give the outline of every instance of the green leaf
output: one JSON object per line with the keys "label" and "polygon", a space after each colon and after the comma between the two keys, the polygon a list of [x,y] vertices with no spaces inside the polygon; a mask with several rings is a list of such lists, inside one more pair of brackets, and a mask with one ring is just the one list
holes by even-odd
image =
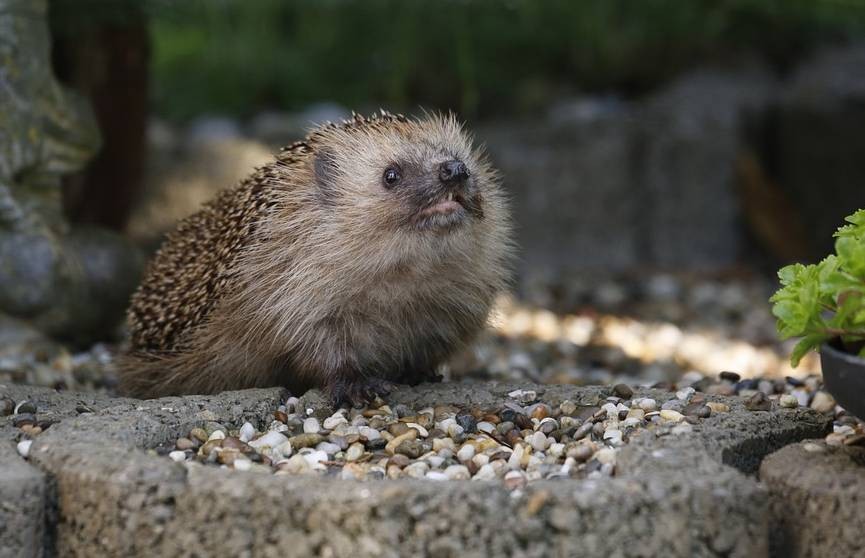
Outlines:
{"label": "green leaf", "polygon": [[836,241],[835,245],[839,260],[845,271],[860,279],[865,278],[865,239],[852,236],[841,236]]}
{"label": "green leaf", "polygon": [[804,268],[803,264],[793,264],[781,268],[778,272],[778,276],[782,285],[785,286],[792,284]]}
{"label": "green leaf", "polygon": [[832,337],[839,336],[843,339],[862,339],[865,328],[865,210],[860,210],[846,219],[848,224],[838,229],[835,244],[836,254],[830,255],[816,265],[793,264],[782,268],[778,273],[781,286],[770,299],[773,314],[777,319],[777,328],[781,338],[802,337],[791,355],[791,361],[795,367],[806,353]]}
{"label": "green leaf", "polygon": [[839,227],[835,234],[836,237],[860,237],[865,236],[865,209],[861,209],[844,219],[850,224]]}
{"label": "green leaf", "polygon": [[772,313],[779,319],[778,329],[783,338],[787,338],[804,334],[809,320],[809,316],[802,304],[792,301],[783,301],[775,304],[772,309]]}
{"label": "green leaf", "polygon": [[791,355],[791,363],[794,368],[798,366],[802,358],[810,351],[816,349],[825,342],[828,341],[829,337],[825,335],[817,334],[809,335],[800,340],[794,348]]}

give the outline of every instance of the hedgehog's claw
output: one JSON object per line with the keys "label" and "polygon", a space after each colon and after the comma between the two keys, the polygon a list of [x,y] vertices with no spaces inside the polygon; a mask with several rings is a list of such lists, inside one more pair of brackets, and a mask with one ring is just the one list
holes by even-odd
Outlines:
{"label": "hedgehog's claw", "polygon": [[379,378],[372,377],[349,380],[340,379],[333,382],[326,389],[334,408],[350,407],[361,408],[371,402],[377,397],[385,396],[395,389],[396,385],[389,381]]}

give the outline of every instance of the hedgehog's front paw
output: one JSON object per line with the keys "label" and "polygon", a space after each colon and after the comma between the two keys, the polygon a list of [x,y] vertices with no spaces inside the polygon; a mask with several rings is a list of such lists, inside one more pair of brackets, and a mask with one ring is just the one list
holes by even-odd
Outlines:
{"label": "hedgehog's front paw", "polygon": [[388,395],[397,386],[393,383],[380,378],[370,377],[363,377],[349,379],[341,378],[334,380],[325,388],[330,398],[332,405],[336,408],[347,406],[360,408],[371,402],[377,397]]}

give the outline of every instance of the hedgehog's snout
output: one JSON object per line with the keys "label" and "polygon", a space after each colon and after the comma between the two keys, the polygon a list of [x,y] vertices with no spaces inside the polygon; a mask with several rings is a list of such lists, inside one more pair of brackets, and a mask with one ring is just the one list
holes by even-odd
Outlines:
{"label": "hedgehog's snout", "polygon": [[455,159],[442,163],[439,168],[439,178],[442,183],[451,186],[460,186],[464,184],[469,177],[468,169],[462,161]]}

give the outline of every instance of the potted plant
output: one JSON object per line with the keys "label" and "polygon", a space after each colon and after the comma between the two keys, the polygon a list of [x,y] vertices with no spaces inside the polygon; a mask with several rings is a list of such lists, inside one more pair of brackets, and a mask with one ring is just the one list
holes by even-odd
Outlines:
{"label": "potted plant", "polygon": [[819,347],[825,387],[849,413],[865,418],[865,208],[846,218],[848,224],[839,228],[835,235],[835,253],[814,265],[795,264],[783,268],[778,272],[782,287],[769,299],[773,304],[772,312],[777,319],[779,333],[784,338],[801,337],[791,356],[791,363],[795,367],[806,353]]}

